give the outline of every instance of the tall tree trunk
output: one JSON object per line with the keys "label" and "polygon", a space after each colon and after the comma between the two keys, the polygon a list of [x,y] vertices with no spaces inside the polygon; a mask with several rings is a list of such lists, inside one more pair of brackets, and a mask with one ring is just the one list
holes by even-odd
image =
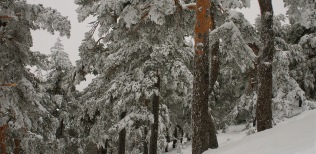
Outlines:
{"label": "tall tree trunk", "polygon": [[[211,51],[211,68],[210,81],[210,85],[209,89],[210,89],[209,93],[211,94],[213,92],[215,83],[218,77],[220,68],[219,63],[219,54],[218,56],[219,50],[219,40],[212,46]],[[210,124],[209,133],[210,140],[209,143],[209,148],[213,149],[218,148],[218,143],[216,133],[217,133],[215,125],[213,121],[211,113],[209,113],[209,121],[210,119],[209,126]],[[212,19],[213,21],[213,16]],[[214,24],[214,21],[213,22]]]}
{"label": "tall tree trunk", "polygon": [[213,24],[210,17],[210,11],[211,5],[210,0],[197,0],[196,7],[197,8],[196,12],[195,35],[194,39],[195,41],[194,67],[193,95],[192,108],[192,127],[193,129],[192,154],[200,154],[207,150],[209,146],[209,118],[208,107],[209,85],[209,39],[209,31]]}
{"label": "tall tree trunk", "polygon": [[258,132],[262,131],[266,129],[272,128],[272,110],[271,106],[272,102],[272,63],[274,51],[274,43],[273,20],[273,9],[271,0],[258,0],[261,12],[261,31],[260,29],[261,40],[263,44],[263,49],[261,55],[259,53],[258,70],[258,96],[256,112],[257,128]]}
{"label": "tall tree trunk", "polygon": [[146,137],[148,133],[147,127],[144,127],[144,134],[143,143],[143,147],[144,149],[143,154],[148,154],[148,143],[146,139]]}
{"label": "tall tree trunk", "polygon": [[[151,126],[151,131],[150,146],[149,153],[152,154],[157,154],[157,144],[158,136],[159,116],[159,95],[155,94],[154,93],[153,99],[153,103],[152,110],[154,117],[154,122]],[[157,70],[157,84],[156,82],[155,86],[160,92],[160,77]]]}
{"label": "tall tree trunk", "polygon": [[[119,145],[118,154],[125,154],[125,150],[126,134],[126,130],[125,128],[123,129],[119,132]],[[121,113],[120,118],[121,119],[123,119],[126,115],[126,111],[125,111]]]}
{"label": "tall tree trunk", "polygon": [[[219,75],[220,68],[219,61],[219,40],[216,40],[215,44],[212,45],[211,50],[210,59],[211,57],[211,64],[210,79],[209,90],[210,88],[209,94],[211,94],[213,92],[215,84]],[[210,123],[209,121],[210,126],[209,131],[209,140],[210,138],[209,144],[209,148],[213,149],[218,148],[218,143],[217,139],[216,134],[217,133],[215,125],[213,121],[211,113],[209,113],[209,117]],[[211,2],[211,11],[210,13],[211,23],[210,29],[213,30],[216,28],[215,25],[215,17],[214,13],[216,10],[216,9],[213,2]]]}

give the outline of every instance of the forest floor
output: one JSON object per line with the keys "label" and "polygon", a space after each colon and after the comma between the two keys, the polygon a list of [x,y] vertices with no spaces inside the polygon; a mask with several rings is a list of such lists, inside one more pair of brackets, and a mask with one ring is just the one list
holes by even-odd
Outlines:
{"label": "forest floor", "polygon": [[[244,131],[245,125],[234,126],[227,129],[226,133],[221,133],[221,131],[217,134],[219,145],[219,149],[211,149],[203,154],[316,154],[316,110],[309,110],[311,111],[306,111],[296,116],[289,119],[286,119],[276,125],[271,129],[261,132],[250,135],[246,135],[247,131]],[[190,143],[186,143],[184,147],[181,150],[181,154],[191,154],[191,147]],[[177,154],[179,150],[173,149],[167,154]]]}

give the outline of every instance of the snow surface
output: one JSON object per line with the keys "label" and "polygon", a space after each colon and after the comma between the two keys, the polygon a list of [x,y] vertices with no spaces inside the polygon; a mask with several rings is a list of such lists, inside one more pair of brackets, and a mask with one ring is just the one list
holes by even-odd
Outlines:
{"label": "snow surface", "polygon": [[[311,110],[302,113],[299,115],[289,119],[287,119],[268,130],[247,136],[244,131],[240,132],[240,130],[243,126],[231,127],[226,131],[229,133],[219,133],[218,135],[219,149],[210,149],[202,154],[316,154],[316,110]],[[182,154],[191,154],[191,144],[182,149]],[[173,150],[167,154],[176,154],[178,150]]]}

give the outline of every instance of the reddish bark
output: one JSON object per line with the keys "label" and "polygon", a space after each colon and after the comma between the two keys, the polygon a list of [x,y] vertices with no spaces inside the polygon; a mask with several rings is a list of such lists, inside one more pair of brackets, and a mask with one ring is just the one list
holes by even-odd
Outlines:
{"label": "reddish bark", "polygon": [[8,125],[6,124],[0,127],[0,140],[1,150],[1,154],[6,154],[6,143],[5,132],[8,127]]}
{"label": "reddish bark", "polygon": [[213,24],[210,15],[211,15],[210,11],[211,5],[210,0],[197,0],[196,6],[197,6],[196,14],[195,33],[195,38],[194,36],[195,44],[194,67],[193,95],[192,108],[192,125],[193,131],[192,150],[192,154],[200,154],[208,149],[210,140],[209,139],[210,134],[209,127],[208,99],[209,93],[209,47],[209,31]]}
{"label": "reddish bark", "polygon": [[15,145],[14,154],[19,154],[20,143],[21,141],[17,138],[15,138],[14,141]]}

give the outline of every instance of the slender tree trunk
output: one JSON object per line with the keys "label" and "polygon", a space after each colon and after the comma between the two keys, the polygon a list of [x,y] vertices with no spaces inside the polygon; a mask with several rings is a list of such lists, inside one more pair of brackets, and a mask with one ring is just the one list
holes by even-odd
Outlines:
{"label": "slender tree trunk", "polygon": [[[123,129],[119,132],[119,145],[118,154],[125,154],[125,144],[126,140],[125,142],[126,138],[126,130],[125,128]],[[123,119],[126,115],[126,111],[125,111],[121,113],[120,118],[121,119]]]}
{"label": "slender tree trunk", "polygon": [[166,128],[167,136],[166,134],[167,146],[165,148],[165,152],[168,152],[169,148],[168,150],[169,146],[168,148],[168,143],[170,142],[170,138],[169,131],[168,127]]}
{"label": "slender tree trunk", "polygon": [[[213,92],[215,84],[219,75],[220,68],[219,61],[219,40],[217,40],[215,44],[212,45],[211,50],[211,56],[210,54],[211,62],[211,68],[210,81],[209,90],[210,88],[209,94],[211,94]],[[210,139],[209,144],[209,148],[213,149],[218,148],[218,143],[216,133],[217,133],[215,125],[213,121],[211,113],[209,113],[209,122],[210,126],[209,133],[210,134],[209,139]],[[210,29],[213,30],[215,29],[215,18],[214,13],[216,10],[217,9],[213,6],[213,2],[211,2],[211,11],[210,13],[211,23]]]}
{"label": "slender tree trunk", "polygon": [[257,124],[257,128],[258,132],[262,131],[266,129],[272,128],[272,110],[271,106],[272,102],[272,63],[274,51],[274,43],[273,20],[273,9],[271,0],[258,0],[261,12],[261,29],[260,33],[261,37],[261,40],[263,44],[263,49],[261,55],[259,53],[258,70],[258,96],[256,114]]}
{"label": "slender tree trunk", "polygon": [[61,119],[60,124],[61,125],[57,128],[55,136],[57,137],[55,138],[59,138],[58,139],[63,137],[63,133],[64,125],[63,119]]}
{"label": "slender tree trunk", "polygon": [[143,143],[143,147],[144,149],[143,154],[148,154],[148,143],[146,139],[146,137],[148,133],[147,127],[144,127],[144,134]]}
{"label": "slender tree trunk", "polygon": [[15,145],[14,154],[19,154],[20,148],[20,143],[21,141],[17,138],[15,138],[14,141]]}
{"label": "slender tree trunk", "polygon": [[105,143],[104,147],[101,147],[100,152],[100,154],[107,154],[108,140],[108,138]]}
{"label": "slender tree trunk", "polygon": [[176,126],[179,128],[180,142],[182,145],[183,141],[183,137],[184,133],[182,127],[179,125]]}
{"label": "slender tree trunk", "polygon": [[210,0],[197,0],[196,7],[197,8],[196,12],[195,35],[194,39],[195,39],[194,69],[193,93],[192,110],[191,114],[192,114],[193,141],[192,142],[192,154],[200,154],[207,150],[209,146],[209,118],[208,107],[209,85],[209,49],[209,31],[213,24],[210,17],[210,11],[211,5]]}
{"label": "slender tree trunk", "polygon": [[[154,122],[151,126],[151,131],[150,146],[149,153],[152,154],[157,154],[157,145],[158,135],[159,117],[159,95],[155,94],[154,93],[153,99],[153,103],[152,110],[154,117]],[[155,86],[160,92],[160,77],[157,70],[157,84],[156,82]]]}
{"label": "slender tree trunk", "polygon": [[5,125],[1,126],[0,129],[0,140],[1,150],[1,154],[6,154],[6,143],[5,132],[8,126],[6,123]]}
{"label": "slender tree trunk", "polygon": [[[217,42],[212,46],[211,51],[211,68],[210,81],[210,85],[209,89],[210,89],[209,93],[211,94],[213,92],[215,83],[218,77],[220,68],[219,63],[219,54],[218,56],[219,50],[219,41],[215,41]],[[209,133],[210,140],[209,143],[209,148],[213,149],[218,148],[218,143],[216,133],[217,133],[215,125],[213,121],[211,113],[209,113],[209,126],[210,124]]]}
{"label": "slender tree trunk", "polygon": [[173,135],[174,137],[173,142],[173,146],[172,144],[173,148],[177,148],[176,147],[178,136],[178,129],[176,125]]}
{"label": "slender tree trunk", "polygon": [[209,124],[209,128],[210,126],[209,131],[209,145],[208,147],[212,149],[214,149],[218,148],[218,143],[216,133],[217,135],[217,131],[212,117],[211,118],[211,114],[209,114],[209,121],[210,119]]}
{"label": "slender tree trunk", "polygon": [[219,61],[219,41],[215,41],[217,42],[212,46],[211,51],[211,66],[210,83],[210,93],[212,93],[214,89],[214,86],[216,82],[219,75],[220,68]]}

